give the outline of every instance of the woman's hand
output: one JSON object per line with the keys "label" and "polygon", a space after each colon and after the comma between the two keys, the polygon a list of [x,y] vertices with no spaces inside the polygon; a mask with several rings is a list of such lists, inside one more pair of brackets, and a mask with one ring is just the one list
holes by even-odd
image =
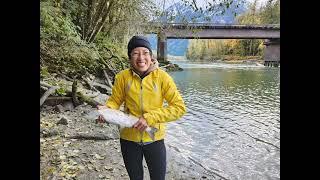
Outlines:
{"label": "woman's hand", "polygon": [[133,128],[135,128],[142,132],[143,131],[148,127],[146,120],[142,117],[140,117],[138,121],[133,125]]}
{"label": "woman's hand", "polygon": [[[96,123],[106,123],[106,121],[101,114],[100,116],[99,114],[97,121],[96,119]],[[97,108],[98,110],[103,109],[107,109],[107,107],[105,106],[97,105]]]}

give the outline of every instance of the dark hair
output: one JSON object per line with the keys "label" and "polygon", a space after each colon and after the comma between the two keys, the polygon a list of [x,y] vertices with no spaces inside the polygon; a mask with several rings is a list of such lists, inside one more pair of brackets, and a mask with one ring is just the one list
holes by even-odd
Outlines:
{"label": "dark hair", "polygon": [[149,41],[148,41],[146,37],[142,36],[133,36],[130,40],[128,44],[128,55],[130,59],[131,57],[131,55],[130,54],[133,49],[137,47],[143,47],[147,48],[150,52],[151,56],[152,54],[151,45]]}

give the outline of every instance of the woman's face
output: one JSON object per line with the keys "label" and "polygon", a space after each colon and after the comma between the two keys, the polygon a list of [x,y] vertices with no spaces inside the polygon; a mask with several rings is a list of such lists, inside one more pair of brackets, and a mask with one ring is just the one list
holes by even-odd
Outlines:
{"label": "woman's face", "polygon": [[130,61],[133,68],[137,71],[142,74],[143,73],[148,70],[152,62],[151,59],[151,53],[148,48],[142,47],[137,47],[132,50],[130,56],[131,54],[131,58]]}

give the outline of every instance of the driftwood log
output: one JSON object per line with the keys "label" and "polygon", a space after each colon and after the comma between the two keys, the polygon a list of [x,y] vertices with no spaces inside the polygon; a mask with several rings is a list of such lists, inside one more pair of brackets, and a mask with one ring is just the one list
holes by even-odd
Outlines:
{"label": "driftwood log", "polygon": [[72,100],[72,97],[62,96],[59,96],[55,97],[49,97],[45,100],[58,101],[68,101]]}
{"label": "driftwood log", "polygon": [[49,88],[43,95],[40,99],[40,108],[45,101],[51,94],[55,92],[55,90],[59,88],[58,86],[53,86]]}
{"label": "driftwood log", "polygon": [[73,79],[62,73],[56,73],[63,78],[64,78],[70,81],[73,81]]}
{"label": "driftwood log", "polygon": [[[84,95],[80,92],[76,92],[76,88],[74,88],[73,92],[68,90],[66,90],[66,93],[71,95],[74,94],[75,98],[78,100],[82,102],[85,102],[93,107],[96,107],[97,105],[101,105],[100,103],[89,97],[85,95]],[[58,88],[60,87],[58,86],[52,86],[46,83],[41,81],[40,84],[42,86],[49,88],[48,92],[47,94],[45,92],[44,95],[41,97],[40,102],[40,108],[42,105],[48,97],[51,94]],[[71,96],[72,100],[75,99],[72,97]],[[50,89],[53,89],[55,90],[51,90]],[[49,91],[48,93],[49,89],[50,90],[50,93]],[[74,91],[76,93],[73,93]],[[66,98],[65,96],[64,98]]]}
{"label": "driftwood log", "polygon": [[107,91],[108,92],[112,92],[112,89],[110,87],[100,83],[94,82],[93,81],[93,86],[101,88]]}
{"label": "driftwood log", "polygon": [[94,79],[91,83],[90,81],[91,80],[89,80],[85,77],[82,78],[83,80],[90,90],[98,91],[93,85]]}
{"label": "driftwood log", "polygon": [[[92,81],[86,77],[83,76],[82,79],[90,90],[93,90],[97,92],[103,92],[101,93],[111,94],[112,90],[112,86],[113,86],[111,81],[108,75],[105,70],[103,70],[104,76],[105,77],[104,81],[106,84],[107,85],[103,84],[102,84],[94,81],[96,80],[94,78]],[[97,96],[96,94],[95,96]]]}
{"label": "driftwood log", "polygon": [[95,98],[95,97],[99,96],[100,92],[96,92],[95,94],[87,95],[86,96],[91,98]]}
{"label": "driftwood log", "polygon": [[84,95],[80,92],[77,92],[77,96],[81,102],[85,102],[93,107],[97,107],[97,105],[102,105],[102,104],[89,97]]}
{"label": "driftwood log", "polygon": [[88,73],[87,73],[81,77],[84,83],[84,85],[85,85],[91,90],[98,92],[98,91],[93,85],[94,80],[95,82],[95,78],[93,75],[93,79],[89,76],[92,76]]}
{"label": "driftwood log", "polygon": [[103,72],[106,79],[106,81],[105,81],[107,85],[111,88],[113,87],[112,83],[106,71],[104,69]]}
{"label": "driftwood log", "polygon": [[174,67],[174,65],[172,64],[166,64],[168,65],[160,66],[161,68]]}

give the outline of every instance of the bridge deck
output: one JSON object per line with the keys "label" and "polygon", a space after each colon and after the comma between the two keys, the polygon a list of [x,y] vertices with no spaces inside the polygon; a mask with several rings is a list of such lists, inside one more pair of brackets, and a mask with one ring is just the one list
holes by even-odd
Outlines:
{"label": "bridge deck", "polygon": [[257,30],[261,29],[280,30],[280,24],[264,24],[266,25],[248,24],[245,25],[241,24],[219,24],[199,23],[191,23],[187,24],[179,23],[166,23],[162,24],[158,23],[150,23],[147,25],[152,27],[159,28],[164,28],[164,29],[168,28],[179,29],[257,29]]}
{"label": "bridge deck", "polygon": [[160,23],[149,23],[149,25],[145,26],[146,28],[145,32],[150,33],[157,33],[161,31],[165,34],[166,38],[171,39],[280,39],[280,24],[267,24],[263,25],[249,24],[244,25],[240,24],[219,24],[197,23],[191,23],[187,24],[177,23],[166,23],[164,24]]}

